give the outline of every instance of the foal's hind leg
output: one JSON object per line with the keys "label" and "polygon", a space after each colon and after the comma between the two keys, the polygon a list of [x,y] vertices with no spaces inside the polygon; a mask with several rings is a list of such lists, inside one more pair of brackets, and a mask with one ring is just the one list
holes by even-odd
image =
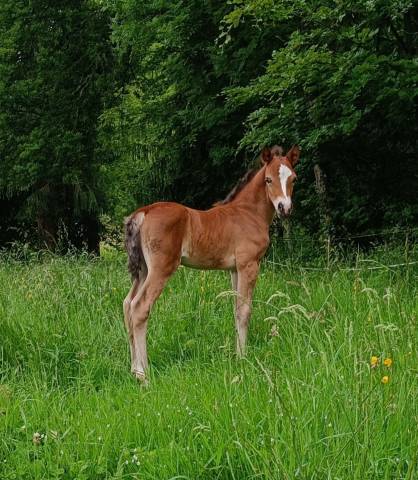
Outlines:
{"label": "foal's hind leg", "polygon": [[153,305],[161,293],[167,281],[177,268],[178,263],[169,267],[158,268],[153,266],[148,275],[141,290],[131,302],[131,318],[133,334],[134,357],[133,362],[133,372],[139,380],[145,380],[148,367],[147,350],[146,340],[147,326],[149,314]]}
{"label": "foal's hind leg", "polygon": [[123,302],[124,320],[128,336],[130,350],[131,366],[131,372],[133,372],[134,349],[133,340],[133,331],[131,319],[131,303],[133,299],[140,291],[143,285],[147,275],[146,267],[144,264],[138,274],[138,277],[134,279],[130,290]]}

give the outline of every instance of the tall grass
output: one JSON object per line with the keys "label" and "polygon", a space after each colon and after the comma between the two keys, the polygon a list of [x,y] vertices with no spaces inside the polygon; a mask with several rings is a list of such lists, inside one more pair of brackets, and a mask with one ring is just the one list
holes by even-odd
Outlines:
{"label": "tall grass", "polygon": [[[231,295],[228,275],[221,272],[204,272],[179,268],[152,311],[148,334],[152,384],[147,388],[141,388],[129,374],[128,348],[120,306],[129,286],[123,255],[106,256],[102,259],[45,257],[24,262],[3,258],[0,271],[0,479],[271,479],[413,479],[418,477],[417,278],[417,266],[363,270],[363,266],[390,263],[382,251],[366,261],[358,256],[352,265],[333,264],[328,270],[309,270],[277,261],[265,262],[257,286],[249,338],[249,356],[240,362],[235,358]],[[372,369],[370,357],[378,356],[378,365]],[[385,357],[394,361],[389,368],[383,364]]]}

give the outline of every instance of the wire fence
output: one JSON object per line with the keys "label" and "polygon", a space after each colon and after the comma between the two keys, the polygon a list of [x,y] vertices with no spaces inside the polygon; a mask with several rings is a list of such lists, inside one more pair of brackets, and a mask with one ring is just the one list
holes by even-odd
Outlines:
{"label": "wire fence", "polygon": [[[389,270],[393,268],[409,266],[414,265],[418,265],[418,259],[417,261],[407,262],[395,264],[385,264],[377,266],[367,267],[349,267],[347,268],[343,267],[339,267],[338,270],[345,271],[353,271],[376,270]],[[302,270],[321,271],[329,271],[332,269],[329,267],[317,267],[303,266],[299,265],[296,267]],[[289,267],[289,265],[287,264],[276,262],[267,259],[267,263],[278,266],[283,267]]]}
{"label": "wire fence", "polygon": [[[412,267],[418,264],[418,227],[399,227],[375,231],[370,231],[360,234],[322,234],[312,235],[299,233],[286,235],[286,231],[279,231],[280,224],[276,224],[275,232],[271,238],[271,246],[264,261],[274,268],[285,268],[300,269],[310,271],[331,271],[335,269],[347,271],[378,270],[393,270]],[[111,245],[119,250],[124,250],[123,238],[107,238],[106,244]],[[374,265],[366,265],[374,257],[378,259]]]}
{"label": "wire fence", "polygon": [[[395,228],[361,234],[337,236],[331,234],[312,237],[305,235],[286,235],[285,231],[282,237],[274,236],[272,240],[272,246],[266,260],[270,266],[283,268],[294,268],[311,271],[329,271],[336,269],[346,271],[381,270],[393,270],[412,267],[418,264],[418,228],[414,227],[408,228],[399,228]],[[376,255],[379,260],[364,259],[364,258]],[[374,262],[374,265],[364,265],[368,262]]]}
{"label": "wire fence", "polygon": [[[331,234],[323,235],[322,242],[329,239],[332,242],[348,242],[352,240],[357,240],[369,238],[387,237],[398,238],[404,238],[407,236],[418,236],[418,227],[416,228],[396,228],[388,230],[383,230],[369,233],[352,235],[348,234],[344,236],[335,236]],[[317,237],[310,237],[306,235],[287,235],[289,236],[278,237],[277,241],[287,242],[290,241],[302,241],[307,242],[318,243],[322,240]]]}

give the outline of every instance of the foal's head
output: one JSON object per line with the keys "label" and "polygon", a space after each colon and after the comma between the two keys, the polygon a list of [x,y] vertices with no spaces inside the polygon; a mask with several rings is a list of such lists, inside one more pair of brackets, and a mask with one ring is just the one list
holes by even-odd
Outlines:
{"label": "foal's head", "polygon": [[286,217],[291,213],[292,207],[292,196],[294,183],[296,179],[296,175],[294,168],[299,159],[300,153],[299,147],[295,145],[284,155],[281,147],[277,146],[263,149],[262,154],[262,162],[266,165],[265,172],[265,181],[267,193],[276,211],[281,218]]}

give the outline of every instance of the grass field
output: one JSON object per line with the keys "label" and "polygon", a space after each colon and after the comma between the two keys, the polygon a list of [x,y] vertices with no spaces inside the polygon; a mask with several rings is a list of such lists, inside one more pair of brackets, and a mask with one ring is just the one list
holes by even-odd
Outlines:
{"label": "grass field", "polygon": [[[417,357],[418,267],[349,271],[336,264],[328,271],[280,267],[265,263],[257,285],[247,359],[236,360],[231,296],[228,275],[221,272],[202,272],[180,268],[155,306],[149,325],[149,351],[151,363],[151,386],[141,388],[129,374],[128,348],[120,306],[130,284],[123,255],[111,255],[99,260],[49,257],[24,263],[4,258],[0,269],[0,479],[12,479],[399,479],[418,479],[418,366]],[[383,365],[389,357],[393,365]]]}

